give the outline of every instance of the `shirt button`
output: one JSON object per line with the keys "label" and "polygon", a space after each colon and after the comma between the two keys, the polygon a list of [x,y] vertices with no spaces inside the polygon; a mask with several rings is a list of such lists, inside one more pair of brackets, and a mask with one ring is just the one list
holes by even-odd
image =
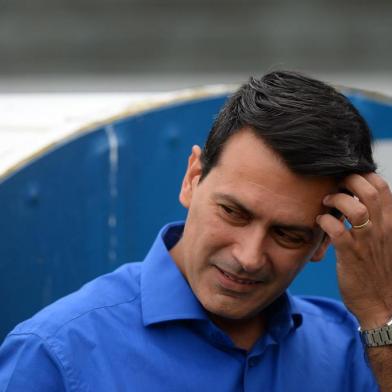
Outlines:
{"label": "shirt button", "polygon": [[248,365],[249,367],[253,367],[257,365],[258,361],[259,360],[255,357],[253,357],[248,360]]}

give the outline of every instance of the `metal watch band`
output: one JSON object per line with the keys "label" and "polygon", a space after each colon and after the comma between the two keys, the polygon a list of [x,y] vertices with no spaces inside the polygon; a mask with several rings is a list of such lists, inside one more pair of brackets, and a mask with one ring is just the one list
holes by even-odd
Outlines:
{"label": "metal watch band", "polygon": [[363,342],[367,347],[378,347],[388,345],[392,345],[392,318],[383,326],[375,329],[367,330],[361,330],[359,327],[359,331]]}

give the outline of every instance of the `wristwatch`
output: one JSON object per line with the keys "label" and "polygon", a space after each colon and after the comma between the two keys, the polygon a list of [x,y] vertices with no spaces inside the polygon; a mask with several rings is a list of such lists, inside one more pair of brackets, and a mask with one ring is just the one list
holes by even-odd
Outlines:
{"label": "wristwatch", "polygon": [[363,330],[359,327],[358,329],[360,333],[363,344],[367,347],[377,347],[389,345],[392,345],[392,318],[386,324],[381,327],[374,329],[367,330]]}

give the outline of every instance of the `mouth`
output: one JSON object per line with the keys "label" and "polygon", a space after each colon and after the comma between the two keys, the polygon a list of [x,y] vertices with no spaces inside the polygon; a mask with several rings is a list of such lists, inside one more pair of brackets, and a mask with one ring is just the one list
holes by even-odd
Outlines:
{"label": "mouth", "polygon": [[216,267],[217,269],[220,273],[222,275],[228,280],[235,283],[236,284],[246,286],[253,286],[262,283],[260,280],[249,279],[245,279],[243,278],[227,272],[223,270],[218,267]]}

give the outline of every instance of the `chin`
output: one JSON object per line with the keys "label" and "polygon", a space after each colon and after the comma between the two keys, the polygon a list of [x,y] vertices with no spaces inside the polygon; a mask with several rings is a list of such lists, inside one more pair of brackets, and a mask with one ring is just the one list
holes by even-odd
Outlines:
{"label": "chin", "polygon": [[213,290],[203,290],[201,295],[197,295],[200,302],[203,307],[209,314],[222,319],[233,320],[239,321],[253,318],[255,316],[261,312],[264,306],[252,306],[246,300],[230,297],[225,294],[220,293]]}
{"label": "chin", "polygon": [[207,312],[211,315],[222,319],[239,321],[249,319],[260,313],[260,310],[255,310],[247,312],[242,308],[237,311],[234,310],[233,307],[228,304],[217,306],[215,303],[214,305],[206,303],[204,307]]}

